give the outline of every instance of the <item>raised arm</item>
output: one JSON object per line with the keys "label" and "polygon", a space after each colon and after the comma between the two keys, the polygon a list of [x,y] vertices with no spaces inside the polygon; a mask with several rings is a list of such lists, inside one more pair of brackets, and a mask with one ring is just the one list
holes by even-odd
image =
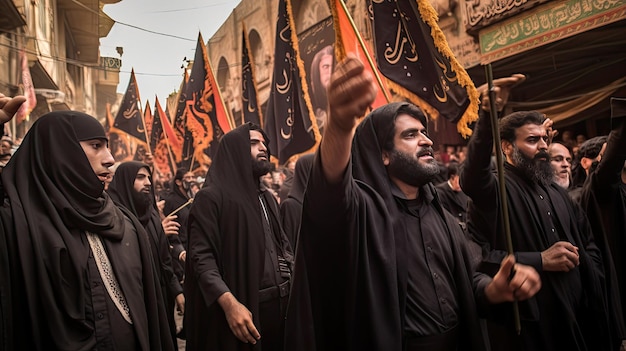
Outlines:
{"label": "raised arm", "polygon": [[324,175],[329,183],[335,183],[339,182],[346,169],[350,159],[351,145],[353,136],[360,117],[362,117],[376,97],[377,89],[369,72],[365,71],[362,62],[353,56],[349,56],[339,63],[333,73],[328,91],[329,103],[329,118],[320,147],[321,162]]}

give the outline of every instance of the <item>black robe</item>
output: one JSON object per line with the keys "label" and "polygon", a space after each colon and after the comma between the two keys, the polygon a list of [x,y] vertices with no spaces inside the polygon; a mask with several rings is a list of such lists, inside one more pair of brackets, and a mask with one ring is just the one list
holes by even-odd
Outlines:
{"label": "black robe", "polygon": [[[536,185],[510,164],[505,163],[506,187],[512,241],[517,262],[533,266],[540,274],[542,281],[542,289],[534,298],[519,303],[522,327],[521,336],[517,336],[513,329],[512,307],[509,303],[493,309],[492,316],[496,323],[489,323],[491,344],[494,349],[561,350],[609,350],[610,338],[604,273],[600,251],[593,241],[593,236],[584,220],[584,216],[571,200],[564,189],[553,183],[544,187],[549,201],[543,195],[535,196]],[[472,200],[468,215],[468,228],[474,240],[483,247],[483,260],[480,270],[493,274],[507,253],[507,249],[500,212],[499,187],[497,177],[491,172],[491,152],[493,145],[490,120],[484,113],[478,122],[468,146],[468,155],[461,174],[461,187]],[[580,266],[567,273],[542,271],[541,253],[560,240],[568,241],[579,248]],[[539,212],[545,202],[552,206],[552,216],[559,233],[565,239],[559,239],[543,221]]]}
{"label": "black robe", "polygon": [[300,229],[300,225],[302,208],[302,203],[306,186],[313,160],[313,154],[309,154],[301,157],[297,161],[290,191],[288,197],[281,200],[280,207],[280,211],[283,227],[292,247],[296,248],[297,242],[297,237]]}
{"label": "black robe", "polygon": [[467,211],[469,200],[469,198],[462,192],[453,191],[447,181],[437,185],[436,188],[442,207],[448,211],[456,218],[458,222],[466,224],[467,220]]}
{"label": "black robe", "polygon": [[[296,256],[296,268],[287,316],[286,350],[379,350],[402,351],[407,283],[407,237],[412,232],[398,219],[399,209],[391,192],[390,181],[382,162],[381,149],[382,140],[394,125],[396,111],[403,104],[393,103],[372,112],[358,127],[352,146],[352,162],[347,168],[342,180],[336,184],[327,183],[322,170],[319,149],[315,159],[305,194],[300,235]],[[487,348],[476,308],[476,300],[484,301],[482,294],[486,282],[483,275],[474,276],[465,246],[465,239],[458,224],[442,210],[435,195],[435,211],[447,225],[449,238],[454,262],[447,262],[457,268],[453,272],[458,294],[459,344],[469,350],[483,350]],[[434,193],[433,185],[427,184],[419,190]]]}
{"label": "black robe", "polygon": [[[265,237],[259,200],[258,181],[252,175],[249,125],[245,124],[222,136],[206,180],[205,187],[196,194],[189,216],[189,236],[186,269],[187,276],[184,287],[186,302],[186,311],[184,319],[187,350],[261,350],[263,342],[262,336],[256,346],[239,341],[230,330],[223,311],[216,299],[229,290],[238,301],[249,309],[258,330],[263,336],[263,327],[259,321],[259,293],[265,258]],[[264,190],[263,195],[269,208],[269,216],[273,226],[280,229],[279,211],[276,201],[270,193]],[[291,261],[293,254],[282,228],[277,242],[282,242],[285,258]]]}
{"label": "black robe", "polygon": [[[139,348],[143,350],[172,350],[172,344],[168,333],[167,322],[156,275],[153,268],[147,235],[139,222],[127,211],[118,209],[103,190],[104,186],[94,172],[78,140],[78,126],[87,124],[92,127],[96,125],[100,135],[104,138],[104,130],[93,117],[74,111],[58,111],[42,116],[33,125],[2,173],[2,181],[8,197],[8,205],[1,208],[11,279],[13,346],[14,350],[52,350],[56,349],[79,350],[91,349],[97,341],[93,322],[87,314],[91,300],[87,269],[90,251],[84,231],[95,233],[100,237],[128,306]],[[129,252],[140,254],[141,272],[129,272],[123,264]],[[130,233],[135,234],[138,247],[127,247],[124,235]]]}
{"label": "black robe", "polygon": [[144,167],[150,174],[150,169],[148,165],[135,161],[129,161],[119,165],[107,191],[116,204],[127,209],[137,217],[146,230],[149,236],[155,268],[159,276],[159,281],[166,311],[174,348],[177,349],[176,330],[176,324],[174,316],[175,298],[183,292],[182,288],[173,270],[168,241],[161,223],[154,199],[153,188],[148,201],[134,189],[134,184],[138,171]]}
{"label": "black robe", "polygon": [[626,199],[621,178],[621,173],[626,157],[626,123],[623,123],[620,128],[612,131],[608,137],[606,150],[596,170],[588,176],[582,188],[580,198],[582,207],[587,214],[597,244],[602,250],[607,276],[616,277],[616,279],[607,279],[612,317],[611,325],[615,327],[615,338],[620,339],[626,339],[625,315],[626,301],[626,260],[624,256],[626,252]]}
{"label": "black robe", "polygon": [[[175,221],[180,224],[178,235],[168,235],[168,240],[172,247],[171,254],[173,262],[173,267],[180,281],[184,280],[184,263],[179,260],[180,254],[187,249],[188,227],[188,219],[191,206],[189,204],[177,212]],[[165,203],[163,210],[163,213],[167,216],[171,213],[179,208],[189,201],[189,198],[181,192],[176,183],[172,181],[170,192],[164,197]]]}

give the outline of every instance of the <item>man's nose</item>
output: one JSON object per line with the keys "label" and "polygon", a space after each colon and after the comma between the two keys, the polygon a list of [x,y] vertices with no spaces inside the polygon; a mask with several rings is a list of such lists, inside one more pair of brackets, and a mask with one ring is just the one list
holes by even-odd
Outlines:
{"label": "man's nose", "polygon": [[109,148],[106,148],[105,154],[106,153],[102,163],[104,166],[108,168],[114,165],[115,164],[115,160],[111,153]]}

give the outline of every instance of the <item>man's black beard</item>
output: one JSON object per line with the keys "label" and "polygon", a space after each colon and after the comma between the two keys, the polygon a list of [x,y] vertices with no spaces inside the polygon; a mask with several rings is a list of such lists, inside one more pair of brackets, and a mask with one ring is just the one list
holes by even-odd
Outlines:
{"label": "man's black beard", "polygon": [[418,159],[412,157],[394,149],[390,154],[390,161],[387,167],[388,174],[411,186],[419,187],[434,180],[435,176],[439,174],[440,169],[436,161],[434,160],[426,165],[421,164]]}
{"label": "man's black beard", "polygon": [[[546,185],[552,183],[554,172],[551,166],[549,154],[545,151],[541,151],[532,158],[530,158],[525,155],[515,146],[514,147],[512,158],[515,162],[517,168],[521,170],[524,174],[534,182]],[[546,158],[543,160],[539,159],[541,158]]]}
{"label": "man's black beard", "polygon": [[253,158],[252,163],[252,173],[254,178],[257,179],[271,171],[272,167],[272,163],[266,160],[254,160]]}

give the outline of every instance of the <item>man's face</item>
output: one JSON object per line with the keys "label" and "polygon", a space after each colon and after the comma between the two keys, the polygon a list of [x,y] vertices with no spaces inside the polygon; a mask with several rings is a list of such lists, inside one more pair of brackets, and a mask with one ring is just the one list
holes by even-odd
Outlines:
{"label": "man's face", "polygon": [[151,187],[150,174],[148,170],[144,167],[141,167],[137,173],[134,184],[134,190],[139,193],[150,194]]}
{"label": "man's face", "polygon": [[252,167],[253,175],[257,178],[267,173],[271,170],[271,164],[269,160],[269,156],[267,152],[267,148],[265,144],[265,140],[262,133],[258,131],[254,130],[250,130],[251,159],[252,163]]}
{"label": "man's face", "polygon": [[387,168],[388,173],[393,182],[398,181],[416,187],[421,186],[433,180],[435,176],[439,173],[439,167],[433,156],[432,141],[428,138],[425,126],[417,119],[407,114],[401,114],[396,119],[395,123],[394,146],[394,150],[390,152],[383,152],[383,162]]}
{"label": "man's face", "polygon": [[182,181],[182,185],[184,190],[188,190],[190,189],[192,184],[195,180],[194,174],[192,172],[188,172],[184,174]]}
{"label": "man's face", "polygon": [[321,59],[319,65],[320,78],[320,82],[323,87],[327,89],[329,85],[332,73],[333,55],[324,55]]}
{"label": "man's face", "polygon": [[107,180],[107,176],[112,172],[108,169],[115,163],[114,159],[109,150],[106,139],[92,139],[79,142],[94,172],[103,183]]}
{"label": "man's face", "polygon": [[571,171],[571,167],[572,157],[568,149],[563,145],[558,143],[554,143],[549,146],[550,161],[551,165],[554,172],[554,181],[559,185],[564,188],[568,188],[570,183]]}
{"label": "man's face", "polygon": [[550,162],[550,156],[547,150],[547,132],[543,126],[530,123],[518,128],[515,133],[516,138],[512,144],[506,141],[503,142],[507,160],[514,166],[520,169],[529,177],[534,181],[547,184],[553,180],[553,171]]}

